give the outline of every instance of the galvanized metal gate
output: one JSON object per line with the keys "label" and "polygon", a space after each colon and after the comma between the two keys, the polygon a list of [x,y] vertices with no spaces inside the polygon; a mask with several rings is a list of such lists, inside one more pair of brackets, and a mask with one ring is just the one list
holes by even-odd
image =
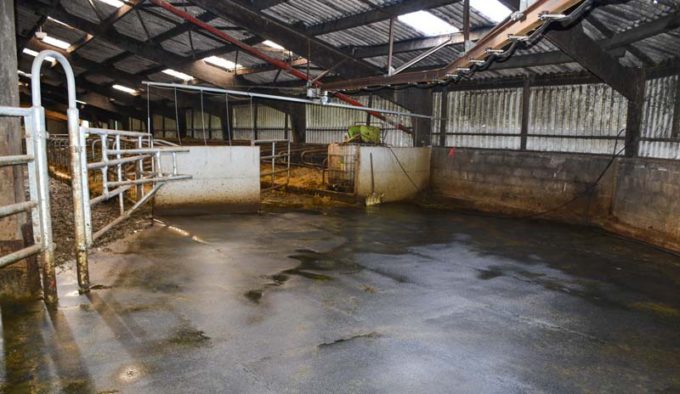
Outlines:
{"label": "galvanized metal gate", "polygon": [[271,190],[288,186],[290,178],[291,150],[291,143],[290,139],[262,139],[260,140],[251,140],[251,146],[256,146],[261,145],[260,159],[262,164],[272,169],[260,173],[261,179],[269,184],[267,187],[262,188],[262,190]]}

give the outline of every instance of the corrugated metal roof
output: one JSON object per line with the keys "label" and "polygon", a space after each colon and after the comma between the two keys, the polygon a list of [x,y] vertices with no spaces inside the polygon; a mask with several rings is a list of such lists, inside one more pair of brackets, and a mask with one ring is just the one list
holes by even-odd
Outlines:
{"label": "corrugated metal roof", "polygon": [[[608,35],[620,33],[673,13],[680,13],[680,0],[632,0],[625,2],[598,6],[588,14],[598,24],[585,20],[584,25],[587,34],[597,40],[605,39]],[[395,4],[395,0],[287,0],[267,9],[262,12],[285,23],[300,23],[308,27],[369,11],[375,7],[383,7]],[[650,60],[656,64],[678,57],[680,50],[680,28],[649,37],[630,45],[620,62],[629,67],[640,67]],[[148,38],[145,27],[153,37],[168,31],[185,22],[165,10],[147,5],[137,8],[144,21],[143,27],[136,12],[129,13],[114,25],[117,32],[141,42],[146,42]],[[337,47],[384,45],[388,42],[389,21],[382,21],[322,35],[317,38]],[[473,78],[483,78],[524,75],[528,72],[540,74],[556,74],[584,70],[576,63],[556,65],[531,67],[523,69],[486,71],[476,74]],[[77,51],[79,55],[93,61],[102,62],[123,52],[115,43],[96,38]],[[71,0],[60,3],[69,13],[93,23],[99,23],[99,17],[87,0]],[[447,64],[460,55],[461,46],[451,46],[438,51],[413,67],[436,67]],[[429,10],[435,15],[458,27],[462,27],[463,11],[462,1]],[[136,55],[116,63],[116,68],[132,74],[140,73],[158,64]],[[164,49],[183,57],[192,55],[187,32],[161,43]],[[84,36],[83,32],[65,27],[53,22],[46,22],[44,29],[51,35],[70,42],[75,42]],[[204,32],[194,32],[191,37],[196,52],[218,48],[224,45]],[[34,27],[39,18],[29,10],[19,7],[17,16],[19,33],[26,34]],[[422,34],[400,21],[395,24],[395,41],[411,40],[421,38]],[[559,50],[547,40],[540,40],[535,46],[517,50],[516,57]],[[238,25],[232,21],[216,18],[209,24],[229,29],[228,33],[238,39],[245,39],[252,36],[250,32],[230,28]],[[254,83],[272,83],[276,70],[262,73],[245,75],[245,79]],[[492,22],[474,9],[471,16],[472,28],[491,26]],[[264,61],[240,52],[238,62],[247,67],[261,65]],[[397,67],[425,50],[395,54],[394,63]],[[104,17],[112,14],[116,9],[100,2],[93,2]],[[386,55],[364,59],[370,63],[383,68],[387,62]],[[195,16],[203,15],[205,10],[195,6],[180,7]],[[276,81],[286,81],[294,79],[283,72]],[[220,55],[232,61],[236,60],[235,52]],[[275,57],[285,58],[288,54],[272,52]],[[609,32],[597,30],[597,24],[605,26]]]}

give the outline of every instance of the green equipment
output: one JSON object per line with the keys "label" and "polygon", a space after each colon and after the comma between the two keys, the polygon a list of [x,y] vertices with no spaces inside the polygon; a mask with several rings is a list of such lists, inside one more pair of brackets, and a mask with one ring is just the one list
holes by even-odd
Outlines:
{"label": "green equipment", "polygon": [[350,127],[349,127],[347,135],[347,142],[358,142],[374,144],[381,144],[381,130],[379,127],[363,125],[355,125]]}

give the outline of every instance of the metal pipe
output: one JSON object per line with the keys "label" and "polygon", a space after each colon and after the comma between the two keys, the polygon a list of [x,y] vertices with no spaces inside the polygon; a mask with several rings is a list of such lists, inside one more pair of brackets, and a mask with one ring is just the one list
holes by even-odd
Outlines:
{"label": "metal pipe", "polygon": [[0,166],[4,166],[19,165],[27,164],[35,159],[32,155],[12,155],[10,156],[4,156],[0,157]]}
{"label": "metal pipe", "polygon": [[19,213],[28,211],[37,206],[38,205],[36,201],[29,201],[25,202],[22,202],[0,207],[0,218],[12,215]]}
{"label": "metal pipe", "polygon": [[120,187],[101,195],[94,198],[90,200],[90,205],[95,205],[99,203],[107,200],[111,198],[122,194],[131,188],[130,186],[125,187],[124,185],[124,187]]}
{"label": "metal pipe", "polygon": [[85,134],[108,135],[116,135],[132,137],[146,137],[151,138],[151,134],[147,133],[130,131],[114,130],[105,129],[97,128],[83,127],[83,131]]}
{"label": "metal pipe", "polygon": [[151,191],[138,201],[127,211],[113,221],[108,224],[94,234],[92,238],[96,240],[109,230],[115,226],[131,216],[136,210],[144,204],[152,197],[153,197],[164,184],[159,184],[154,187]]}
{"label": "metal pipe", "polygon": [[179,175],[175,176],[162,177],[146,178],[142,178],[133,180],[109,182],[111,186],[136,185],[141,185],[150,183],[171,181],[178,180],[190,179],[192,175]]}
{"label": "metal pipe", "polygon": [[395,17],[391,17],[389,21],[388,46],[388,52],[387,75],[393,75],[393,64],[394,42],[394,29]]}
{"label": "metal pipe", "polygon": [[168,147],[166,148],[154,148],[130,149],[112,150],[108,150],[108,153],[112,155],[135,154],[149,154],[166,153],[189,152],[189,148],[177,147]]}
{"label": "metal pipe", "polygon": [[193,85],[183,85],[167,83],[144,81],[143,85],[167,88],[171,89],[200,91],[233,95],[290,102],[327,107],[331,107],[362,111],[372,113],[379,113],[400,116],[419,118],[432,119],[432,115],[427,115],[403,112],[382,109],[368,108],[363,106],[347,105],[331,103],[323,104],[313,100],[291,97],[241,91]]}
{"label": "metal pipe", "polygon": [[118,159],[101,161],[87,164],[87,170],[93,170],[102,168],[106,168],[117,165],[136,162],[144,159],[148,157],[143,155],[139,155],[137,156],[129,157]]}
{"label": "metal pipe", "polygon": [[0,106],[0,116],[24,117],[30,116],[31,112],[30,108],[14,107],[4,106]]}
{"label": "metal pipe", "polygon": [[393,71],[390,75],[396,75],[409,68],[415,64],[426,58],[450,44],[451,40],[444,42],[437,46],[432,48],[408,61]]}
{"label": "metal pipe", "polygon": [[26,258],[42,252],[42,245],[37,244],[17,251],[7,255],[0,257],[0,268],[4,267],[11,264],[15,263]]}

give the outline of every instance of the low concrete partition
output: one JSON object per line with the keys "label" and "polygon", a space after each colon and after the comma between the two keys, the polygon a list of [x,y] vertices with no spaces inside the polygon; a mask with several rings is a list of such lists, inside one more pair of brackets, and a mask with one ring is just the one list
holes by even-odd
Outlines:
{"label": "low concrete partition", "polygon": [[[260,201],[260,147],[240,146],[192,146],[189,153],[177,154],[178,167],[182,174],[192,175],[193,179],[168,183],[159,192],[155,200],[155,207],[162,212],[193,214],[207,209],[211,211],[224,209],[229,210],[244,208],[250,208],[258,205]],[[163,172],[172,172],[171,162],[163,163]]]}
{"label": "low concrete partition", "polygon": [[430,170],[431,148],[396,147],[392,148],[385,147],[359,146],[359,163],[355,187],[357,197],[364,198],[371,194],[371,170],[370,157],[373,156],[373,169],[375,184],[375,192],[383,195],[383,201],[390,202],[405,200],[413,197],[419,192],[427,188],[430,181]]}
{"label": "low concrete partition", "polygon": [[547,212],[540,217],[575,223],[595,225],[672,250],[680,251],[680,161],[637,158],[617,158],[596,187],[591,187],[610,161],[611,157],[580,154],[524,152],[494,150],[437,148],[433,150],[431,184],[433,193],[448,200],[453,206],[516,215],[528,215]]}

